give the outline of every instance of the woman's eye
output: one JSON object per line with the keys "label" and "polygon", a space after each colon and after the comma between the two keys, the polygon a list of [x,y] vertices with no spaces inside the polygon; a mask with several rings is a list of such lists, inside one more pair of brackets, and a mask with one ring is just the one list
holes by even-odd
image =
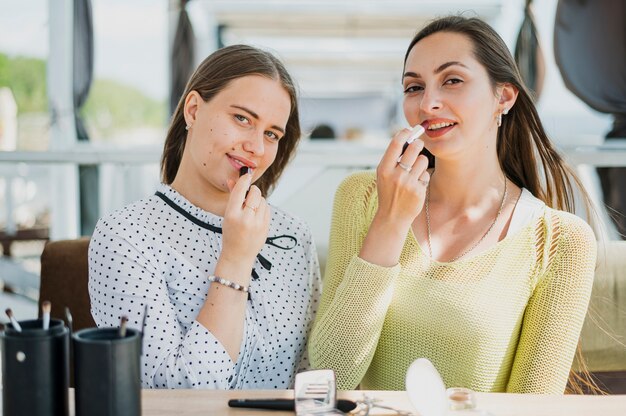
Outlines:
{"label": "woman's eye", "polygon": [[417,92],[423,90],[423,88],[422,86],[414,85],[410,85],[412,86],[408,86],[404,91],[404,94]]}
{"label": "woman's eye", "polygon": [[461,79],[453,78],[452,78],[447,80],[446,79],[445,84],[446,84],[450,85],[462,83],[463,82]]}
{"label": "woman's eye", "polygon": [[250,122],[248,118],[244,116],[237,114],[236,113],[235,117],[237,120],[245,124],[250,124]]}
{"label": "woman's eye", "polygon": [[266,131],[265,134],[271,139],[275,141],[278,141],[280,138],[277,134],[271,131]]}

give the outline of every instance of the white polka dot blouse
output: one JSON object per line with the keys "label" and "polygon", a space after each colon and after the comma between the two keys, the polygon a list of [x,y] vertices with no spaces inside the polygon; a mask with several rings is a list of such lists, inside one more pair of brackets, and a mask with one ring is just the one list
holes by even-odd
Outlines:
{"label": "white polka dot blouse", "polygon": [[320,275],[317,255],[309,228],[304,222],[272,206],[272,213],[268,238],[254,265],[246,311],[244,334],[237,362],[233,362],[219,341],[195,319],[206,298],[210,285],[208,277],[213,274],[221,248],[221,228],[223,218],[198,208],[169,186],[161,184],[155,195],[143,199],[99,220],[89,245],[89,288],[92,316],[99,327],[118,327],[122,315],[129,316],[128,326],[141,329],[144,310],[147,304],[147,311],[141,364],[143,388],[280,389],[291,388],[297,370],[308,368],[306,342],[317,308],[320,291]]}

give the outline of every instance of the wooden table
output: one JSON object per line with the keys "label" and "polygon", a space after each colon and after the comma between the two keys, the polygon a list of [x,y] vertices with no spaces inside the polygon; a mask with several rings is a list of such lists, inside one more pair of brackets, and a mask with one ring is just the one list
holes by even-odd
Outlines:
{"label": "wooden table", "polygon": [[[574,395],[552,396],[490,393],[477,393],[478,408],[490,411],[495,416],[587,416],[626,416],[626,395],[600,396],[580,396]],[[142,416],[169,416],[254,415],[262,416],[279,415],[287,416],[294,413],[246,409],[231,409],[226,405],[229,398],[293,398],[293,391],[257,390],[235,391],[193,390],[142,390]],[[365,393],[374,398],[382,399],[381,404],[389,405],[402,410],[414,411],[405,392],[393,391],[351,391],[339,393],[339,397],[355,400],[361,398]],[[372,414],[381,415],[389,415],[393,413],[378,410]]]}

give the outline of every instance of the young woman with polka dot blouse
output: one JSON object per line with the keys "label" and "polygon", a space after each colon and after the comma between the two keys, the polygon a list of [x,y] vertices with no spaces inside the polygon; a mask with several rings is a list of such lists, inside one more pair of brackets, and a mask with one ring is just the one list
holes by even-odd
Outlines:
{"label": "young woman with polka dot blouse", "polygon": [[147,311],[142,357],[142,386],[146,388],[281,389],[291,387],[297,370],[308,366],[305,347],[320,289],[320,277],[317,256],[310,231],[306,224],[266,202],[264,197],[276,182],[295,150],[300,133],[297,99],[293,82],[281,62],[268,53],[249,46],[236,45],[219,50],[205,59],[192,76],[174,114],[166,139],[161,164],[163,181],[156,193],[101,219],[98,223],[89,247],[89,287],[92,314],[98,326],[117,326],[122,315],[129,316],[129,324],[140,329],[145,307]]}

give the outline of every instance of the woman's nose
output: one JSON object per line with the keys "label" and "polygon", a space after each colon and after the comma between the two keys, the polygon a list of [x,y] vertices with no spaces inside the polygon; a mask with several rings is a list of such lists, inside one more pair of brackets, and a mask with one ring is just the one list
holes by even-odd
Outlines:
{"label": "woman's nose", "polygon": [[246,138],[243,144],[244,151],[252,153],[258,156],[262,156],[264,152],[264,140],[263,133],[256,130],[253,130]]}
{"label": "woman's nose", "polygon": [[427,113],[431,112],[434,110],[438,110],[442,108],[441,96],[440,95],[436,88],[425,88],[422,97],[420,104],[420,110]]}

